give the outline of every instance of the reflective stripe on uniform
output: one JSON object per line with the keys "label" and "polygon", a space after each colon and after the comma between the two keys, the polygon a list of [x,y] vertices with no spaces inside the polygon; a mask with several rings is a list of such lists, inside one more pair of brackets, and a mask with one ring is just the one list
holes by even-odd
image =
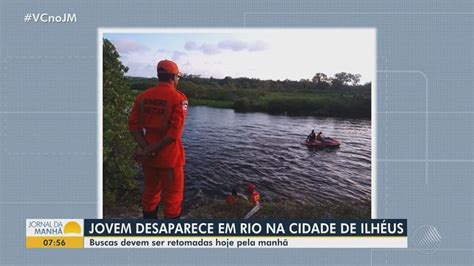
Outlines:
{"label": "reflective stripe on uniform", "polygon": [[140,103],[139,121],[140,124],[143,128],[144,124],[144,99],[142,99]]}
{"label": "reflective stripe on uniform", "polygon": [[173,183],[174,177],[174,169],[170,168],[168,170],[168,176],[170,183]]}

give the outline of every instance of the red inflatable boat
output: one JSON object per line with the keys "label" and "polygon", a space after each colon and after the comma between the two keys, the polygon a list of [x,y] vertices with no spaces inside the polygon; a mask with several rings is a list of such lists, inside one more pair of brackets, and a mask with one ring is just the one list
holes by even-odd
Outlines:
{"label": "red inflatable boat", "polygon": [[303,142],[303,144],[310,147],[321,148],[337,148],[340,146],[340,142],[334,139],[330,138],[326,138],[322,141],[317,141],[319,140],[311,141],[307,141]]}

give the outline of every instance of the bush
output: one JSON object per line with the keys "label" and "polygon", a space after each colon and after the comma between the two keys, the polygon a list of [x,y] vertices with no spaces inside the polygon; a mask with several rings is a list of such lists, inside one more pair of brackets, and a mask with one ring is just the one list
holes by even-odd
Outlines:
{"label": "bush", "polygon": [[128,111],[132,105],[133,100],[130,86],[124,75],[128,69],[120,62],[118,52],[110,41],[104,38],[103,51],[103,173],[104,205],[114,204],[119,201],[135,202],[139,200],[139,188],[135,177],[137,172],[137,167],[132,160],[132,155],[136,148],[129,132],[127,124],[128,118]]}

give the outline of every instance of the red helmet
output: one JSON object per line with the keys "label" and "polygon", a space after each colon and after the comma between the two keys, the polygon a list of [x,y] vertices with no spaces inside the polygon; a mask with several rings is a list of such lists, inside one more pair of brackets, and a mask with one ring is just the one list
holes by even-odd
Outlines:
{"label": "red helmet", "polygon": [[251,183],[250,182],[247,186],[247,190],[250,191],[254,191],[256,189],[256,185],[255,185]]}

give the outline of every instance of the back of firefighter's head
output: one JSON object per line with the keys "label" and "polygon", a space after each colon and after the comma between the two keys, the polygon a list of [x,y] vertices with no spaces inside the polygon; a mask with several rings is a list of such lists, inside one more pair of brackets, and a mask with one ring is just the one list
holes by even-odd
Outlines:
{"label": "back of firefighter's head", "polygon": [[256,189],[256,185],[251,183],[250,182],[247,186],[247,189],[249,193],[251,193],[255,191]]}
{"label": "back of firefighter's head", "polygon": [[163,60],[157,63],[157,75],[160,82],[167,82],[171,83],[176,87],[180,77],[181,77],[181,73],[179,71],[177,64],[172,61],[168,60]]}

